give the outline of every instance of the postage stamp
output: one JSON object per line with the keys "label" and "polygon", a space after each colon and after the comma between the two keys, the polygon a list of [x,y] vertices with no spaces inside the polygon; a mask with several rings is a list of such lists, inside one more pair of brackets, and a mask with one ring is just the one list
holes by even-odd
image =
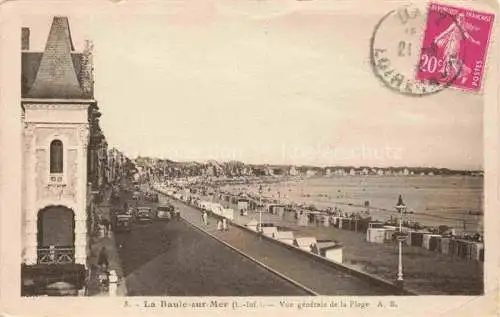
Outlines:
{"label": "postage stamp", "polygon": [[481,89],[489,40],[495,15],[452,6],[432,3],[429,7],[427,18],[427,23],[423,38],[419,64],[416,76],[417,80],[427,81],[433,79],[440,83],[451,83],[451,86],[473,91],[477,91]]}

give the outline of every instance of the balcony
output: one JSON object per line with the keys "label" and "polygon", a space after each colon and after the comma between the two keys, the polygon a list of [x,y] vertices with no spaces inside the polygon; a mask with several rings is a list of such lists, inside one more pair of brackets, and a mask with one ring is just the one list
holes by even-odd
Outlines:
{"label": "balcony", "polygon": [[66,247],[48,247],[46,248],[38,248],[37,253],[37,264],[70,264],[75,262],[75,249]]}

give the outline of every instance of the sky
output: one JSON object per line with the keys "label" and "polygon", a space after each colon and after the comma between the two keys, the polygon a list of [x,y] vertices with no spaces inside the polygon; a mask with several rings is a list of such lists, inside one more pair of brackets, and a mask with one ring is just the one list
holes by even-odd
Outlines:
{"label": "sky", "polygon": [[[313,8],[301,3],[290,7],[289,2],[217,2],[205,1],[194,3],[171,1],[164,5],[134,10],[125,3],[110,10],[79,14],[68,14],[73,40],[77,50],[82,50],[85,38],[94,41],[95,77],[95,95],[102,113],[101,125],[110,147],[115,146],[130,156],[152,156],[182,161],[235,160],[251,163],[314,165],[428,166],[467,169],[481,168],[483,159],[483,96],[452,89],[448,89],[432,96],[417,98],[397,94],[385,87],[374,75],[369,63],[369,41],[376,23],[392,7],[380,5],[369,14],[360,12],[354,0],[350,2],[339,1],[335,7],[325,4]],[[43,50],[52,19],[50,15],[36,14],[23,17],[23,25],[31,28],[31,50]]]}

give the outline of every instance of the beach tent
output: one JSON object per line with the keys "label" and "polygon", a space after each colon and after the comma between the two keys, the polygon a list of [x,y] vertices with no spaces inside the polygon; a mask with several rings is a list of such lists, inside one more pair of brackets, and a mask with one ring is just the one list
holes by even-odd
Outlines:
{"label": "beach tent", "polygon": [[309,223],[306,211],[301,214],[300,213],[298,214],[297,225],[300,226],[307,226]]}
{"label": "beach tent", "polygon": [[269,213],[278,215],[282,218],[285,211],[285,206],[280,204],[269,204],[267,207],[267,209]]}
{"label": "beach tent", "polygon": [[484,244],[480,242],[473,242],[472,247],[471,258],[475,260],[481,260],[482,254],[483,251],[484,253]]}
{"label": "beach tent", "polygon": [[277,227],[273,227],[275,226],[271,227],[263,227],[262,230],[264,235],[268,237],[273,237],[274,233],[277,233],[278,231]]}
{"label": "beach tent", "polygon": [[210,206],[210,211],[214,214],[218,215],[222,215],[224,209],[222,205],[217,203],[212,203]]}
{"label": "beach tent", "polygon": [[343,246],[340,244],[332,240],[317,240],[317,242],[312,249],[312,252],[324,257],[330,260],[341,263],[343,262]]}
{"label": "beach tent", "polygon": [[422,232],[411,232],[412,237],[411,238],[411,245],[414,246],[422,247],[423,243],[423,237],[424,233]]}
{"label": "beach tent", "polygon": [[294,241],[294,237],[293,232],[289,231],[278,231],[274,233],[273,234],[273,238],[287,244],[293,245]]}
{"label": "beach tent", "polygon": [[230,220],[234,220],[234,210],[230,208],[224,208],[223,210],[222,208],[222,213],[220,214],[221,216]]}
{"label": "beach tent", "polygon": [[433,248],[431,249],[431,241],[435,241],[436,240],[431,238],[441,237],[439,236],[441,235],[432,234],[428,233],[430,234],[424,234],[423,236],[423,240],[422,247],[428,250],[432,250],[435,249],[434,242],[433,244]]}
{"label": "beach tent", "polygon": [[245,198],[240,198],[239,200],[238,198],[237,207],[238,211],[243,210],[245,211],[249,209],[249,200]]}
{"label": "beach tent", "polygon": [[323,226],[325,227],[329,227],[330,223],[330,216],[326,215],[323,215],[322,222]]}
{"label": "beach tent", "polygon": [[447,255],[450,253],[450,242],[452,239],[447,237],[443,237],[442,239],[441,237],[441,253]]}
{"label": "beach tent", "polygon": [[367,231],[366,238],[367,242],[376,243],[383,243],[385,242],[386,234],[386,229],[382,228],[368,228]]}
{"label": "beach tent", "polygon": [[383,227],[385,230],[385,240],[388,241],[392,241],[393,237],[394,234],[397,230],[395,226],[383,226]]}
{"label": "beach tent", "polygon": [[316,245],[317,242],[315,237],[297,237],[296,239],[295,237],[294,245],[305,251],[311,252],[314,245]]}

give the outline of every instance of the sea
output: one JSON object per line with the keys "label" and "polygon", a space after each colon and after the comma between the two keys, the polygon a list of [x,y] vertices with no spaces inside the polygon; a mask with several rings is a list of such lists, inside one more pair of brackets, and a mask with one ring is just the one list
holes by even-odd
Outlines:
{"label": "sea", "polygon": [[391,217],[398,217],[395,207],[400,194],[409,211],[404,216],[405,220],[417,222],[423,225],[436,227],[440,225],[444,225],[468,232],[483,232],[483,216],[484,186],[482,177],[464,176],[337,176],[299,179],[273,183],[242,185],[227,185],[223,189],[239,193],[243,192],[258,193],[261,185],[263,196],[285,203],[293,202],[299,204],[312,205],[319,209],[332,208],[337,207],[348,213],[355,212],[368,211],[372,219],[385,221]]}

